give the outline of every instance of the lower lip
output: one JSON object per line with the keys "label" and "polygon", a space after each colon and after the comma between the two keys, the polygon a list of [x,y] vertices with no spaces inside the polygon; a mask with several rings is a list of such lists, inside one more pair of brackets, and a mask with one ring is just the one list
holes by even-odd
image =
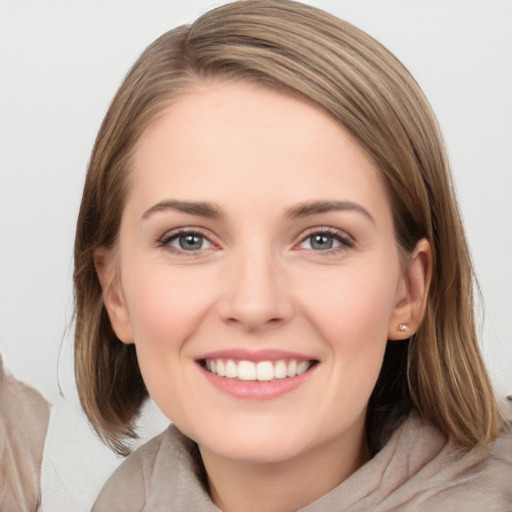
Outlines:
{"label": "lower lip", "polygon": [[221,391],[237,398],[246,399],[251,399],[268,400],[277,398],[296,389],[307,381],[315,369],[317,365],[315,365],[304,373],[298,376],[279,379],[275,379],[271,381],[245,381],[234,378],[221,377],[208,371],[201,366],[201,371],[209,382],[216,388]]}

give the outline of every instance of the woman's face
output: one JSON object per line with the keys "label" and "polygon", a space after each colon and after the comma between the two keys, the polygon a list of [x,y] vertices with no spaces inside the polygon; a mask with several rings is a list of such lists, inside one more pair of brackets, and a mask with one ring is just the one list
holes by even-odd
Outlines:
{"label": "woman's face", "polygon": [[146,131],[135,151],[115,262],[118,277],[104,297],[117,335],[125,343],[135,343],[140,367],[149,393],[161,410],[205,451],[240,461],[281,461],[327,449],[338,452],[362,445],[366,407],[381,367],[386,343],[397,331],[407,293],[399,262],[389,201],[374,162],[337,122],[318,108],[300,100],[258,86],[241,83],[209,83],[175,100]]}

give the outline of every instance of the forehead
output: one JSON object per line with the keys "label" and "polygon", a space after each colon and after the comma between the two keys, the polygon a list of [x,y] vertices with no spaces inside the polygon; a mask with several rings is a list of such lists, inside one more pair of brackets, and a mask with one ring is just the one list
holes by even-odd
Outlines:
{"label": "forehead", "polygon": [[317,106],[292,96],[244,82],[218,82],[200,85],[192,91],[176,98],[156,117],[143,134],[134,152],[129,200],[135,198],[147,204],[165,196],[187,200],[221,201],[225,199],[243,204],[250,204],[265,198],[267,205],[286,202],[290,204],[310,199],[357,200],[374,204],[377,195],[383,206],[388,207],[385,190],[379,172],[371,158],[364,150],[334,118]]}

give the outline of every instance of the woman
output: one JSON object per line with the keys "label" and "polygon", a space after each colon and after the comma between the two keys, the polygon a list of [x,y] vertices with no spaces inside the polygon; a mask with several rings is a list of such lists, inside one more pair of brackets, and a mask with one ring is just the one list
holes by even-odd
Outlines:
{"label": "woman", "polygon": [[510,441],[479,353],[473,318],[472,268],[437,123],[420,90],[406,70],[387,50],[361,31],[321,11],[297,3],[252,0],[233,3],[205,14],[190,27],[181,27],[163,35],[144,52],[119,89],[100,130],[88,170],[77,228],[75,249],[76,331],[76,374],[82,406],[99,435],[119,453],[127,453],[126,440],[134,435],[132,425],[148,393],[175,425],[130,456],[103,489],[93,510],[444,510],[459,506],[465,510],[507,510],[512,501]]}

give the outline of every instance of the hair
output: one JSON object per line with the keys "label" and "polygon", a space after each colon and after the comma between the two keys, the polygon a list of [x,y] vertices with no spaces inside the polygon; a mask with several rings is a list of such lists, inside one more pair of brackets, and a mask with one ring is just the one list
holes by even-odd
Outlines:
{"label": "hair", "polygon": [[406,261],[420,239],[426,237],[432,249],[433,271],[425,315],[416,333],[406,342],[388,342],[384,363],[368,407],[367,438],[374,453],[383,442],[383,417],[402,416],[413,407],[455,443],[467,449],[483,446],[499,433],[501,417],[479,349],[474,318],[474,274],[440,130],[434,115],[419,86],[398,59],[374,39],[352,25],[318,9],[288,0],[240,0],[211,10],[189,25],[166,32],[147,48],[129,72],[115,96],[99,130],[88,169],[76,231],[74,280],[76,309],[75,368],[80,399],[85,412],[100,437],[119,453],[129,453],[127,442],[135,435],[133,424],[148,394],[139,369],[134,345],[125,345],[116,338],[103,303],[102,291],[94,263],[94,251],[99,248],[109,251],[116,247],[126,191],[129,185],[131,155],[143,131],[168,102],[202,83],[214,80],[246,81],[302,98],[322,108],[337,120],[373,158],[382,175],[391,205],[397,244]]}

